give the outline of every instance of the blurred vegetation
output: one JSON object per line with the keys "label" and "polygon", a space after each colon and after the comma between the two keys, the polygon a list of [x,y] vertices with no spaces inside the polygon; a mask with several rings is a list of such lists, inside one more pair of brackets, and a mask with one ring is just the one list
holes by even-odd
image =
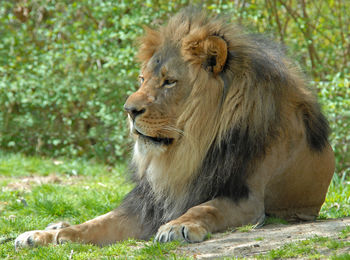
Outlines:
{"label": "blurred vegetation", "polygon": [[177,11],[190,3],[201,6],[213,13],[222,13],[232,20],[242,24],[253,32],[263,32],[282,42],[289,47],[289,55],[295,58],[317,88],[324,109],[330,121],[333,132],[331,140],[337,156],[337,172],[341,175],[345,175],[349,172],[350,162],[349,138],[350,120],[350,21],[348,17],[350,10],[350,0],[254,0],[216,1],[193,1],[137,0],[133,1],[111,0],[84,0],[80,1],[64,0],[0,0],[0,148],[4,150],[51,156],[76,156],[91,157],[111,163],[119,159],[124,159],[130,148],[125,117],[122,106],[127,96],[135,89],[138,72],[138,65],[133,58],[136,50],[135,39],[143,33],[142,25],[154,26],[161,24]]}

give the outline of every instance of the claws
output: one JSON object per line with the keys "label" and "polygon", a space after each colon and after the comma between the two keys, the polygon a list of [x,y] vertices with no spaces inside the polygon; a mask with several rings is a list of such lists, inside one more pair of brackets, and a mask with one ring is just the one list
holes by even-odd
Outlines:
{"label": "claws", "polygon": [[27,241],[26,241],[29,247],[33,247],[34,245],[34,241],[32,237],[30,236],[28,236]]}
{"label": "claws", "polygon": [[175,240],[182,241],[189,243],[200,242],[204,240],[206,235],[209,232],[202,227],[198,225],[194,224],[177,224],[172,225],[171,222],[160,227],[156,236],[154,240],[154,242],[158,242],[163,243],[173,241]]}
{"label": "claws", "polygon": [[186,242],[190,243],[192,241],[189,241],[188,236],[187,228],[184,226],[183,225],[181,232],[181,233],[183,237]]}
{"label": "claws", "polygon": [[20,242],[16,240],[15,243],[15,250],[17,251],[20,246]]}
{"label": "claws", "polygon": [[169,234],[169,241],[171,241],[175,240],[175,232],[171,231]]}
{"label": "claws", "polygon": [[159,241],[162,242],[167,242],[167,233],[164,233],[160,236]]}

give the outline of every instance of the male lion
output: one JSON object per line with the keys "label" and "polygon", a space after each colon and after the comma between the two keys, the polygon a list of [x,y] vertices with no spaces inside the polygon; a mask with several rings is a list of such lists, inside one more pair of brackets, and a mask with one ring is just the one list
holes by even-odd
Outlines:
{"label": "male lion", "polygon": [[329,127],[314,96],[308,89],[301,73],[284,55],[280,47],[259,36],[246,34],[238,27],[218,18],[209,18],[201,12],[185,9],[171,19],[167,25],[156,30],[146,29],[146,35],[142,38],[138,57],[141,61],[140,88],[127,99],[124,108],[128,112],[131,131],[135,141],[132,164],[135,186],[116,210],[81,224],[70,226],[57,224],[46,230],[25,232],[15,240],[16,247],[43,245],[51,243],[58,244],[64,241],[74,241],[104,245],[129,238],[148,239],[155,234],[155,241],[164,242],[178,240],[193,242],[203,241],[209,232],[216,232],[241,225],[262,223],[266,214],[291,219],[309,220],[316,217],[324,200],[334,169],[334,156],[328,141]]}

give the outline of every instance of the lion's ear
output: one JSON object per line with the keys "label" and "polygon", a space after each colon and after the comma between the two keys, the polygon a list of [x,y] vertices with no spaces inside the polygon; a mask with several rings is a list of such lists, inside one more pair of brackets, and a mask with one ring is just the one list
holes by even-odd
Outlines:
{"label": "lion's ear", "polygon": [[213,72],[215,76],[220,73],[223,69],[225,65],[227,58],[227,45],[226,41],[222,38],[218,36],[209,36],[204,39],[199,39],[196,37],[189,37],[185,39],[182,44],[182,51],[185,58],[189,61],[195,64],[200,64],[207,70]]}
{"label": "lion's ear", "polygon": [[216,75],[222,71],[226,62],[227,56],[227,44],[221,37],[215,36],[209,36],[204,42],[205,48],[204,46],[204,50],[206,50],[207,58],[207,66]]}

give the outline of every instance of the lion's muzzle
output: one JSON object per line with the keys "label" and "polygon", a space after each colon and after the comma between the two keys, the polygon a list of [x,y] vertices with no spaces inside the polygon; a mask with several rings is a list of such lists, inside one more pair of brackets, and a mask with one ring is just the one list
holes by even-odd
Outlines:
{"label": "lion's muzzle", "polygon": [[125,102],[124,108],[128,113],[132,119],[134,121],[137,116],[142,114],[147,110],[144,108],[138,108],[135,106],[129,105],[126,103]]}

